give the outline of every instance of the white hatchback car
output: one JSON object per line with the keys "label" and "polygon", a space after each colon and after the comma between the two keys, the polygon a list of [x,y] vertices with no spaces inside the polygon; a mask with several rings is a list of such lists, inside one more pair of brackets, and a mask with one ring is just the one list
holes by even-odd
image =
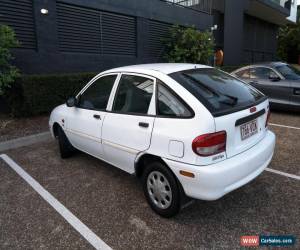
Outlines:
{"label": "white hatchback car", "polygon": [[253,180],[265,169],[272,159],[275,143],[275,135],[268,130],[269,106],[268,99],[258,90],[228,74],[207,66],[191,64],[146,64],[118,68],[106,71],[97,75],[74,97],[69,98],[66,103],[55,108],[51,114],[49,125],[53,136],[58,138],[62,158],[70,156],[75,149],[85,152],[127,172],[141,178],[145,196],[152,209],[163,217],[170,217],[179,212],[184,196],[205,200],[215,200]]}

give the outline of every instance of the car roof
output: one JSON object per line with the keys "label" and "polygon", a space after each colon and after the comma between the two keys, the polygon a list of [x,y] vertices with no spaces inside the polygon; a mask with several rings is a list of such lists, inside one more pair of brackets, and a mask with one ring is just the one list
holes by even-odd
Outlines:
{"label": "car roof", "polygon": [[105,73],[116,72],[123,72],[121,71],[130,72],[135,72],[135,71],[139,72],[144,70],[149,71],[157,71],[166,74],[170,74],[176,72],[181,71],[198,68],[212,68],[209,66],[199,64],[179,63],[156,63],[154,64],[143,64],[127,66],[116,68],[106,71],[105,72]]}
{"label": "car roof", "polygon": [[278,61],[273,61],[275,62],[263,62],[257,63],[246,65],[242,67],[236,69],[232,72],[230,73],[234,73],[233,74],[240,71],[245,69],[249,67],[260,67],[260,66],[264,67],[268,67],[273,68],[277,66],[283,65],[287,65],[287,63]]}
{"label": "car roof", "polygon": [[286,65],[286,63],[278,61],[276,62],[270,62],[256,63],[252,65],[248,65],[251,66],[267,66],[272,67],[282,65]]}

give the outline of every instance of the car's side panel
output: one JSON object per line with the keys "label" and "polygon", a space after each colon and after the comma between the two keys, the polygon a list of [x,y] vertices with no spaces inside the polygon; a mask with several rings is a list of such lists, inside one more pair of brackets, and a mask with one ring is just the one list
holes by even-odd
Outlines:
{"label": "car's side panel", "polygon": [[[130,173],[134,173],[134,161],[136,156],[139,152],[147,150],[149,148],[151,141],[151,135],[155,117],[129,115],[113,113],[108,113],[104,121],[102,133],[103,145],[105,157],[105,160],[112,163],[122,169]],[[139,123],[144,123],[148,124],[148,127],[143,127],[139,126]]]}
{"label": "car's side panel", "polygon": [[290,99],[290,103],[292,106],[300,108],[300,81],[290,81],[290,86],[292,94],[291,93]]}
{"label": "car's side panel", "polygon": [[67,109],[66,128],[65,132],[71,143],[73,145],[80,150],[87,152],[95,156],[102,158],[103,156],[103,150],[101,142],[101,130],[103,122],[105,118],[106,112],[83,109],[75,107],[72,107]]}
{"label": "car's side panel", "polygon": [[65,123],[64,119],[66,116],[66,111],[67,107],[66,104],[62,104],[55,108],[51,113],[49,120],[49,126],[51,134],[54,138],[54,134],[53,127],[54,123],[55,123],[59,124],[62,129],[65,129]]}
{"label": "car's side panel", "polygon": [[[171,118],[165,118],[159,117],[155,118],[155,119],[150,148],[149,147],[148,153],[160,156],[169,159],[182,162],[189,164],[195,164],[200,165],[210,164],[213,162],[217,162],[218,160],[212,162],[212,157],[200,157],[195,154],[192,149],[192,141],[198,136],[202,134],[215,132],[215,125],[213,117],[209,114],[198,114],[193,118],[189,119]],[[171,146],[176,142],[178,146],[175,148]],[[199,158],[201,158],[201,164],[199,162]],[[174,151],[178,152],[175,155]],[[183,153],[181,151],[183,147]]]}
{"label": "car's side panel", "polygon": [[257,88],[269,97],[269,101],[272,103],[275,103],[288,105],[290,102],[291,91],[290,86],[288,81],[284,80],[277,81],[265,80],[258,80],[258,83],[254,84],[253,86]]}

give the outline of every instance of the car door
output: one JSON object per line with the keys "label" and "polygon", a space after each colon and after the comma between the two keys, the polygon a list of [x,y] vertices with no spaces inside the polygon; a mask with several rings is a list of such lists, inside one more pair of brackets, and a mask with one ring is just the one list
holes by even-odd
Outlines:
{"label": "car door", "polygon": [[110,163],[130,173],[134,173],[134,162],[137,155],[139,152],[149,149],[151,137],[153,127],[155,110],[155,104],[154,89],[155,79],[151,77],[137,74],[124,74],[121,75],[119,82],[115,91],[113,105],[109,108],[112,112],[108,112],[104,120],[102,131],[102,135],[105,160]]}
{"label": "car door", "polygon": [[254,67],[250,68],[250,84],[258,89],[262,92],[269,97],[270,102],[280,104],[289,104],[290,92],[290,90],[289,83],[283,79],[272,69],[267,67],[261,67],[263,66],[259,67]]}
{"label": "car door", "polygon": [[69,107],[66,124],[66,134],[73,146],[98,158],[103,158],[103,148],[101,142],[101,130],[106,114],[106,109],[113,86],[117,78],[118,74],[108,74],[100,77],[92,81],[77,97],[78,102],[75,107]]}
{"label": "car door", "polygon": [[291,91],[292,93],[290,98],[290,102],[292,106],[295,106],[300,107],[300,80],[291,80],[290,83]]}
{"label": "car door", "polygon": [[300,107],[300,71],[296,69],[296,68],[292,66],[287,64],[282,63],[277,65],[276,64],[275,68],[283,77],[287,81],[289,82],[290,90],[290,102],[291,106],[296,107]]}

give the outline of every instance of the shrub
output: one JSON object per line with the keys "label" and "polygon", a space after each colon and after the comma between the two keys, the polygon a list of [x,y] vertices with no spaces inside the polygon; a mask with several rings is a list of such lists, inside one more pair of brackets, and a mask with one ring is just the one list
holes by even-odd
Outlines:
{"label": "shrub", "polygon": [[12,115],[17,117],[24,116],[29,116],[48,113],[56,106],[65,102],[69,96],[73,96],[79,92],[83,86],[85,86],[89,80],[95,76],[95,73],[81,73],[77,74],[53,75],[31,75],[19,77],[7,92],[6,97],[10,107]]}
{"label": "shrub", "polygon": [[194,27],[185,28],[177,25],[173,25],[170,30],[170,36],[164,40],[165,46],[166,47],[164,56],[168,62],[191,63],[208,64],[210,60],[214,53],[214,39],[212,33],[208,31],[203,32],[199,31]]}
{"label": "shrub", "polygon": [[15,34],[13,30],[9,27],[5,25],[0,25],[0,95],[1,97],[4,93],[5,89],[10,87],[10,86],[19,75],[19,72],[16,67],[12,66],[10,63],[12,56],[10,50],[10,49],[18,46],[19,44],[15,37]]}
{"label": "shrub", "polygon": [[300,22],[296,23],[298,24],[289,24],[284,26],[279,29],[278,40],[277,56],[282,60],[287,61],[292,63],[296,63],[298,62],[298,58],[300,55]]}

